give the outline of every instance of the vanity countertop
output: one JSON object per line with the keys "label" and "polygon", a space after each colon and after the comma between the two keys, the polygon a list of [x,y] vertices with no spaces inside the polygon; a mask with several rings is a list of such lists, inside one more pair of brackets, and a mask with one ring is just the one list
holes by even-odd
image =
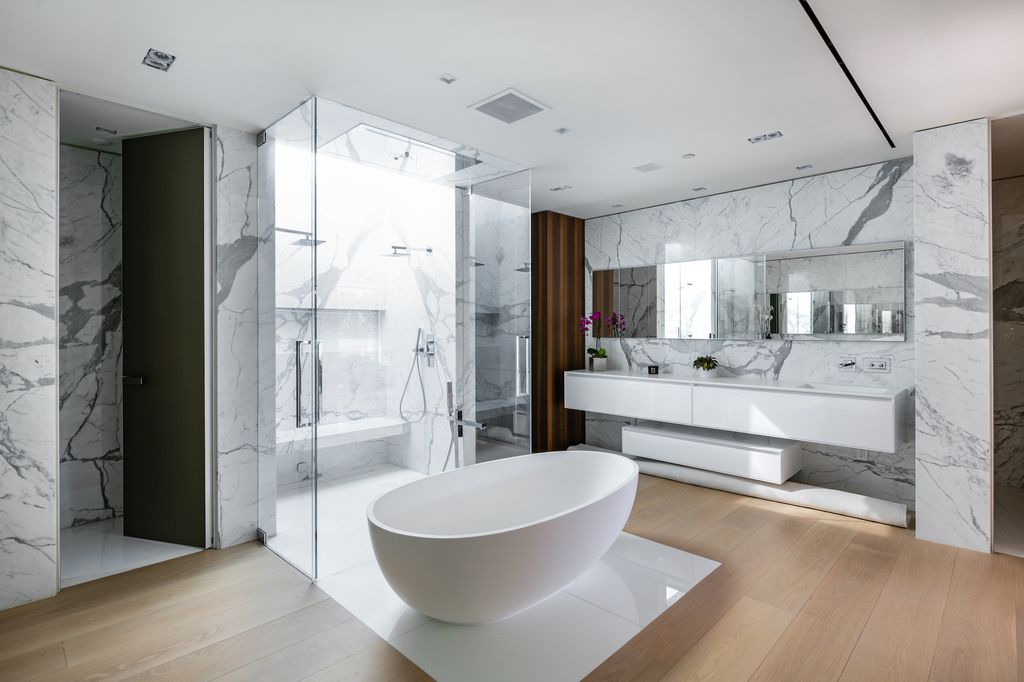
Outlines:
{"label": "vanity countertop", "polygon": [[628,379],[731,388],[794,392],[892,400],[900,394],[901,390],[887,387],[829,384],[817,382],[782,381],[758,377],[724,377],[700,378],[696,376],[670,373],[651,375],[643,371],[612,370],[596,372],[585,370],[569,370],[565,375],[583,375],[597,379]]}

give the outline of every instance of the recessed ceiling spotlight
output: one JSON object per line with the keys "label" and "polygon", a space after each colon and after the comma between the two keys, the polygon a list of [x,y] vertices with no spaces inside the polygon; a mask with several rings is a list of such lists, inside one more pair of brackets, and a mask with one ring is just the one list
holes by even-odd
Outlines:
{"label": "recessed ceiling spotlight", "polygon": [[176,56],[170,54],[165,52],[150,48],[142,61],[143,64],[162,71],[168,71],[176,59]]}
{"label": "recessed ceiling spotlight", "polygon": [[684,159],[690,159],[695,158],[696,154],[692,153],[685,153],[687,154],[683,154],[681,158]]}
{"label": "recessed ceiling spotlight", "polygon": [[813,164],[806,164],[802,165],[796,166],[796,170],[800,171],[807,170],[813,168]]}
{"label": "recessed ceiling spotlight", "polygon": [[662,168],[662,166],[658,164],[653,162],[649,162],[644,164],[633,167],[635,171],[636,170],[643,173],[653,172]]}
{"label": "recessed ceiling spotlight", "polygon": [[570,132],[570,129],[565,127],[561,127],[561,128],[556,129],[553,131],[557,134],[562,135],[566,134]]}
{"label": "recessed ceiling spotlight", "polygon": [[553,187],[549,188],[549,191],[556,192],[558,192],[572,189],[572,186],[568,185],[563,185],[561,186]]}
{"label": "recessed ceiling spotlight", "polygon": [[784,135],[779,131],[775,131],[759,135],[754,137],[748,138],[748,142],[753,143],[758,143],[777,138],[780,138]]}
{"label": "recessed ceiling spotlight", "polygon": [[439,76],[438,79],[445,84],[449,85],[453,83],[459,78],[451,74],[446,73]]}
{"label": "recessed ceiling spotlight", "polygon": [[117,130],[110,129],[98,126],[95,126],[95,132],[108,135],[113,136],[117,134]]}
{"label": "recessed ceiling spotlight", "polygon": [[618,204],[613,204],[612,203],[611,208],[620,208],[624,206],[624,204],[616,203]]}
{"label": "recessed ceiling spotlight", "polygon": [[706,191],[706,187],[700,186],[702,187],[696,187],[692,188],[692,191],[697,192]]}

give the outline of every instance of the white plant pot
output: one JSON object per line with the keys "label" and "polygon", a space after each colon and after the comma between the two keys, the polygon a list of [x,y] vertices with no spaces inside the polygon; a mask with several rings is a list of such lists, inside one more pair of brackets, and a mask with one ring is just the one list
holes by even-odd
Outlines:
{"label": "white plant pot", "polygon": [[694,368],[694,372],[697,379],[706,379],[713,378],[718,376],[719,372],[718,368],[710,370],[695,369]]}
{"label": "white plant pot", "polygon": [[590,371],[606,371],[608,368],[608,358],[590,357],[592,358],[588,358],[588,366]]}

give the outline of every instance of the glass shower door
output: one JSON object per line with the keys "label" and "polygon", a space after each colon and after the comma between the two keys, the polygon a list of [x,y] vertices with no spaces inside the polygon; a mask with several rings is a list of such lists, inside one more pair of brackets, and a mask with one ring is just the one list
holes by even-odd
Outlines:
{"label": "glass shower door", "polygon": [[262,235],[271,242],[273,261],[259,271],[261,294],[273,292],[273,309],[261,310],[261,315],[273,316],[273,332],[259,341],[273,344],[274,354],[261,353],[261,362],[273,362],[273,408],[261,438],[260,476],[259,523],[267,546],[310,577],[316,579],[316,435],[321,413],[321,377],[320,346],[317,335],[316,276],[316,228],[314,216],[314,107],[310,99],[270,127],[258,147],[259,185],[259,221]]}
{"label": "glass shower door", "polygon": [[472,253],[467,271],[472,285],[471,311],[473,332],[470,351],[475,357],[475,376],[472,389],[475,420],[486,424],[486,428],[475,432],[475,442],[467,443],[467,462],[484,462],[529,453],[531,449],[531,303],[530,174],[527,170],[472,185],[469,197],[469,222]]}

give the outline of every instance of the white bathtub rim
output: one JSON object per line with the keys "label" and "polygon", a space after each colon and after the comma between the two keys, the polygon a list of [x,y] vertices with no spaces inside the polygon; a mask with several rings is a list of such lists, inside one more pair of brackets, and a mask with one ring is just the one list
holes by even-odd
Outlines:
{"label": "white bathtub rim", "polygon": [[569,453],[583,453],[597,455],[603,458],[615,457],[632,465],[632,474],[628,476],[619,484],[600,496],[577,505],[560,510],[556,513],[521,524],[487,531],[459,534],[435,534],[414,532],[393,527],[380,521],[374,512],[374,507],[380,500],[409,486],[420,484],[437,477],[458,473],[466,469],[455,469],[406,483],[381,495],[371,502],[366,513],[368,521],[381,530],[405,537],[434,540],[459,540],[501,535],[549,522],[590,506],[603,499],[616,494],[639,477],[640,469],[635,461],[621,454],[597,450],[580,449],[569,451],[547,451],[471,465],[477,467],[501,464],[513,460]]}

